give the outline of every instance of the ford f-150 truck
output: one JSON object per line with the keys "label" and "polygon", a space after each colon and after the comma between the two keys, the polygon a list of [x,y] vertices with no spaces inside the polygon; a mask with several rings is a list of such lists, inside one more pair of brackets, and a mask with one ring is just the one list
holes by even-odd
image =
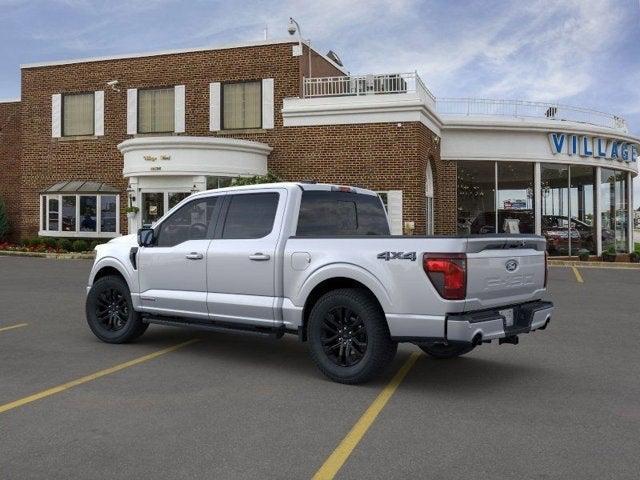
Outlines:
{"label": "ford f-150 truck", "polygon": [[321,184],[279,183],[217,189],[191,195],[173,208],[154,225],[99,246],[88,282],[86,308],[87,322],[96,336],[107,343],[130,342],[144,333],[150,323],[217,330],[236,330],[280,336],[289,332],[308,342],[312,360],[329,379],[345,383],[361,383],[377,375],[394,358],[398,342],[412,342],[434,358],[459,357],[485,342],[517,343],[518,335],[545,328],[550,321],[554,305],[542,299],[546,289],[547,271],[544,237],[531,235],[435,236],[391,236],[383,202],[375,192],[357,188]]}

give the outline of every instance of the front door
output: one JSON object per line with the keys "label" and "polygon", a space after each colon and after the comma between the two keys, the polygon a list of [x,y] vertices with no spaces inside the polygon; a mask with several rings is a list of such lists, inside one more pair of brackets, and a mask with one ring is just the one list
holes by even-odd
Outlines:
{"label": "front door", "polygon": [[271,191],[254,191],[227,195],[226,205],[221,215],[221,225],[209,247],[207,258],[208,267],[207,272],[208,294],[207,301],[211,318],[216,321],[269,326],[274,324],[274,305],[276,293],[276,248],[280,234],[287,190]]}
{"label": "front door", "polygon": [[207,289],[206,285],[207,253],[213,234],[220,206],[217,196],[196,198],[186,203],[160,222],[155,229],[156,241],[154,247],[141,247],[138,256],[138,268],[141,304],[143,311],[160,315],[181,316],[208,319],[208,314],[206,301]]}

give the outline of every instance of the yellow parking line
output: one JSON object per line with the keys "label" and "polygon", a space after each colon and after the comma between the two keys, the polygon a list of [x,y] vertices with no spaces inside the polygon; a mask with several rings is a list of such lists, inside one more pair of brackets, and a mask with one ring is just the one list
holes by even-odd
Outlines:
{"label": "yellow parking line", "polygon": [[578,283],[584,283],[583,277],[582,276],[577,268],[578,267],[573,266],[571,267],[573,271],[575,276]]}
{"label": "yellow parking line", "polygon": [[400,369],[355,424],[347,435],[315,474],[312,480],[326,480],[333,479],[376,419],[416,361],[421,354],[414,351]]}
{"label": "yellow parking line", "polygon": [[2,332],[18,328],[25,327],[29,324],[26,323],[20,323],[22,324],[18,324],[6,327],[0,327],[0,332]]}
{"label": "yellow parking line", "polygon": [[33,402],[42,399],[94,380],[153,359],[165,354],[172,352],[198,341],[198,339],[193,339],[155,352],[135,359],[97,372],[66,383],[37,393],[9,403],[0,406],[0,414]]}

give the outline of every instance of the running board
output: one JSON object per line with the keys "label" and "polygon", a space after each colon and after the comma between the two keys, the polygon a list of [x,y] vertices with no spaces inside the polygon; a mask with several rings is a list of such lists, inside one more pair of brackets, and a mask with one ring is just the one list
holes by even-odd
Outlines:
{"label": "running board", "polygon": [[264,327],[249,325],[243,325],[220,322],[213,322],[207,323],[190,321],[175,317],[167,317],[149,316],[145,315],[142,319],[144,323],[178,327],[186,327],[203,330],[216,332],[249,334],[273,337],[279,339],[287,332],[284,325],[277,327]]}

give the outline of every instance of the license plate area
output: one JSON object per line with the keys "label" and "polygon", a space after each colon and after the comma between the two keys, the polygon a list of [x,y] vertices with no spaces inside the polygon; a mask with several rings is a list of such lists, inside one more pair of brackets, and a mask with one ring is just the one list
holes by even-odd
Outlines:
{"label": "license plate area", "polygon": [[500,310],[497,313],[503,317],[504,326],[507,327],[512,327],[514,324],[514,310],[515,309],[511,308],[510,309],[506,309]]}

